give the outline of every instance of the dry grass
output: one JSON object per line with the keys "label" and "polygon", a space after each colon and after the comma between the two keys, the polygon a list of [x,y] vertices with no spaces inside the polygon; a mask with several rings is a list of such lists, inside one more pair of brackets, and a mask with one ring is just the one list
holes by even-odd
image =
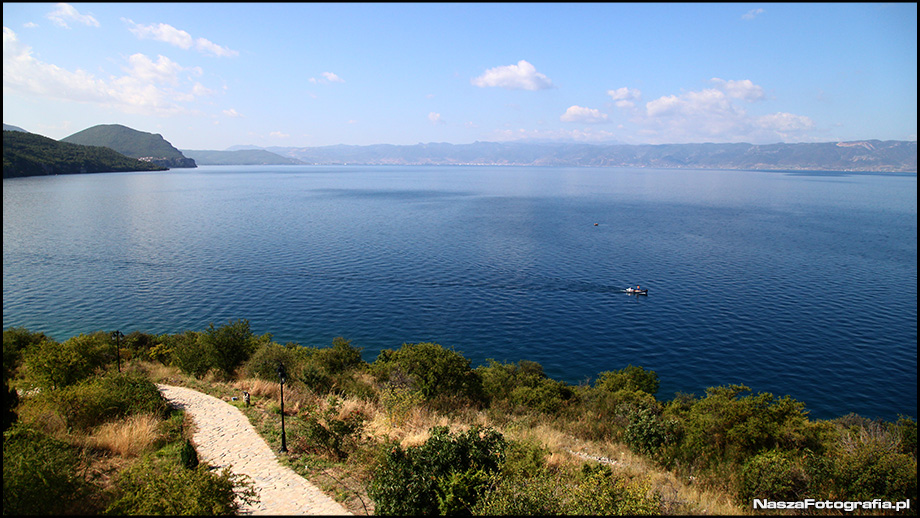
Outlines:
{"label": "dry grass", "polygon": [[88,445],[98,448],[103,449],[124,457],[135,457],[152,448],[159,438],[158,427],[160,421],[155,416],[144,414],[140,415],[134,415],[123,421],[115,421],[101,425],[87,438]]}
{"label": "dry grass", "polygon": [[[752,510],[734,505],[729,495],[694,484],[692,480],[684,480],[647,459],[630,451],[624,444],[608,441],[588,441],[575,438],[552,422],[536,417],[518,417],[507,420],[503,426],[496,425],[487,412],[471,410],[459,413],[451,418],[434,411],[422,404],[408,405],[401,400],[389,401],[382,397],[383,402],[347,397],[339,400],[338,419],[357,412],[365,416],[364,437],[372,442],[395,440],[404,448],[424,444],[430,436],[430,428],[437,426],[447,426],[453,433],[462,432],[475,425],[490,426],[499,430],[507,439],[537,444],[547,449],[546,462],[550,469],[567,470],[578,469],[581,464],[598,462],[584,456],[599,458],[613,469],[621,472],[632,478],[649,480],[652,489],[662,497],[662,513],[674,515],[750,515]],[[280,395],[279,383],[251,378],[220,385],[233,392],[248,391],[251,395],[255,406],[265,412],[273,404],[276,408]],[[285,412],[297,413],[312,409],[321,411],[328,409],[328,401],[315,393],[285,386]],[[164,371],[162,375],[176,377],[175,373]],[[340,466],[345,474],[351,469]],[[355,508],[357,512],[363,514],[363,509]]]}

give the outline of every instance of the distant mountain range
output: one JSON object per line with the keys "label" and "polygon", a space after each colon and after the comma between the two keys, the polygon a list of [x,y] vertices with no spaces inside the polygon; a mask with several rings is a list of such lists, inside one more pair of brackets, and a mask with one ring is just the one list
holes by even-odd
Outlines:
{"label": "distant mountain range", "polygon": [[8,130],[8,126],[4,124],[3,139],[3,178],[65,174],[79,174],[105,172],[150,171],[165,170],[165,167],[126,156],[106,147],[88,146],[61,142],[22,130]]}
{"label": "distant mountain range", "polygon": [[177,149],[159,134],[142,132],[122,125],[112,124],[94,126],[61,139],[61,142],[91,146],[102,146],[115,150],[123,155],[169,168],[192,168],[197,167],[195,161],[186,157]]}
{"label": "distant mountain range", "polygon": [[890,141],[866,140],[849,142],[805,143],[758,145],[744,143],[724,144],[616,145],[478,142],[459,145],[440,143],[408,145],[379,145],[359,146],[341,145],[318,147],[275,147],[235,146],[229,149],[261,149],[310,164],[324,165],[341,164],[368,165],[491,165],[686,168],[693,169],[786,170],[811,170],[889,172],[917,172],[917,141]]}
{"label": "distant mountain range", "polygon": [[[340,145],[316,147],[261,147],[249,145],[233,146],[225,150],[178,150],[160,135],[138,131],[121,125],[113,124],[95,126],[66,137],[60,142],[110,148],[123,155],[166,167],[196,167],[196,162],[205,165],[287,165],[304,164],[327,165],[503,165],[569,167],[640,167],[706,169],[897,172],[917,172],[917,142],[868,140],[845,142],[805,143],[757,145],[744,143],[720,144],[715,143],[651,145],[599,144],[536,142],[475,142],[471,144],[421,143],[414,145]],[[26,132],[21,128],[4,124],[4,131]]]}
{"label": "distant mountain range", "polygon": [[199,165],[296,165],[306,163],[298,159],[282,156],[262,149],[243,149],[239,150],[218,151],[214,150],[181,150],[184,155],[194,160]]}

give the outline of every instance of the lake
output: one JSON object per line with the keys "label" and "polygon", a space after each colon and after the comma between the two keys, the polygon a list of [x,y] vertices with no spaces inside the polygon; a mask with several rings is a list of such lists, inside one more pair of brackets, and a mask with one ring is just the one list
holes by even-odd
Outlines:
{"label": "lake", "polygon": [[[831,418],[851,412],[888,419],[917,414],[917,176],[911,174],[522,167],[207,166],[166,172],[52,176],[3,180],[3,326],[41,331],[58,340],[99,330],[172,334],[248,318],[256,334],[271,333],[276,342],[328,347],[337,335],[351,340],[371,362],[380,350],[426,340],[457,349],[479,366],[488,360],[539,362],[550,377],[576,384],[632,363],[658,372],[661,382],[658,399],[670,399],[677,391],[702,395],[707,387],[734,383],[804,401],[813,418]],[[625,287],[649,288],[648,297],[624,294]]]}

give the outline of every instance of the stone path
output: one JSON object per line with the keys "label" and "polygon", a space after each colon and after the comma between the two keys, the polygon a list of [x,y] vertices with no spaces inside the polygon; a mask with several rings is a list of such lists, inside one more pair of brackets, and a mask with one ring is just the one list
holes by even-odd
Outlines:
{"label": "stone path", "polygon": [[229,467],[233,473],[248,475],[253,480],[260,501],[252,506],[243,505],[242,514],[267,515],[351,515],[345,508],[288,467],[279,464],[274,453],[239,409],[215,397],[188,388],[157,384],[158,388],[170,404],[187,412],[195,422],[196,430],[192,439],[200,459],[219,468]]}

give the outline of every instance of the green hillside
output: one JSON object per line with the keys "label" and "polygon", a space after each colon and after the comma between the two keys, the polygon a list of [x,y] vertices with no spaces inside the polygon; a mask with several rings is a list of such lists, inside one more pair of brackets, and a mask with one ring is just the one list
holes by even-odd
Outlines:
{"label": "green hillside", "polygon": [[149,171],[164,170],[164,167],[125,156],[108,148],[82,145],[60,142],[40,135],[18,131],[3,131],[3,178],[63,174],[76,174],[106,172]]}
{"label": "green hillside", "polygon": [[143,132],[117,124],[97,125],[61,139],[62,142],[92,146],[103,146],[114,150],[126,156],[136,158],[147,158],[153,162],[166,167],[196,167],[195,161],[187,158],[159,134],[155,134]]}

